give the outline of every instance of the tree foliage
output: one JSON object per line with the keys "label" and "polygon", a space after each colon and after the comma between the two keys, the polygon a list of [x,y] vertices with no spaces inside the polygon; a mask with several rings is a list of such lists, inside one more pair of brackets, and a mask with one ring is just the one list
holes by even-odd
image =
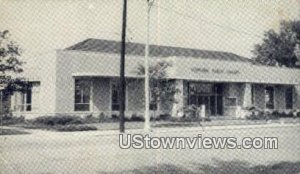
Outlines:
{"label": "tree foliage", "polygon": [[[176,102],[173,97],[176,92],[178,92],[175,85],[172,80],[168,79],[167,78],[167,68],[172,66],[172,63],[165,61],[159,61],[154,64],[150,64],[149,69],[149,80],[150,90],[151,100],[150,102],[154,103],[158,103],[161,101],[167,101]],[[139,64],[137,72],[138,75],[144,75],[145,73],[145,69],[144,65],[140,64]]]}
{"label": "tree foliage", "polygon": [[22,68],[20,67],[22,63],[19,59],[20,55],[21,55],[21,51],[18,45],[14,42],[10,40],[10,34],[8,30],[4,30],[6,31],[0,32],[0,71],[3,74],[8,71],[19,72],[23,71],[22,70]]}
{"label": "tree foliage", "polygon": [[255,56],[255,60],[263,64],[268,65],[274,66],[276,65],[280,66],[293,67],[299,67],[299,59],[296,54],[295,48],[300,44],[300,21],[281,21],[279,32],[274,31],[273,29],[268,31],[264,33],[263,43],[255,45],[253,52]]}
{"label": "tree foliage", "polygon": [[10,39],[10,34],[8,30],[6,30],[2,32],[0,30],[0,84],[1,90],[4,90],[4,94],[9,95],[7,94],[11,94],[14,91],[25,90],[28,86],[28,82],[25,81],[25,79],[16,77],[15,74],[24,71],[21,67],[22,63],[24,62],[20,61],[21,52],[22,52],[20,48],[15,42]]}

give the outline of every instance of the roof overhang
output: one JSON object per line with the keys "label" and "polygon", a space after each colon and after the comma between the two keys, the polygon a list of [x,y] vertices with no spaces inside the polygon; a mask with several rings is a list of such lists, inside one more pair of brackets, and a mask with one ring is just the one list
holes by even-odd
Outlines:
{"label": "roof overhang", "polygon": [[[171,65],[166,70],[166,78],[173,79],[181,79],[195,81],[225,82],[240,83],[250,83],[271,84],[300,85],[300,70],[294,69],[265,66],[248,63],[229,61],[217,60],[202,58],[180,57],[156,58],[152,57],[150,60],[150,64],[154,64],[159,61],[168,61]],[[120,73],[119,74],[120,60],[118,54],[112,56],[111,54],[97,54],[97,65],[93,65],[92,60],[89,60],[89,56],[96,53],[84,53],[76,51],[64,51],[64,53],[69,52],[63,56],[68,56],[67,54],[76,54],[76,58],[81,59],[81,57],[86,60],[77,69],[73,71],[72,76],[77,77],[119,77]],[[144,61],[143,56],[126,56],[125,69],[125,76],[129,78],[143,78],[143,75],[138,75],[137,70],[139,65],[143,65]],[[91,61],[90,63],[85,65],[86,61]],[[83,69],[80,67],[90,67]]]}

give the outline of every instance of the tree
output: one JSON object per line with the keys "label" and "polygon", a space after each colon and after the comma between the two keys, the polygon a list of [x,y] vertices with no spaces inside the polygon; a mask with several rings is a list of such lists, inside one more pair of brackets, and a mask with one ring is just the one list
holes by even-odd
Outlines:
{"label": "tree", "polygon": [[295,53],[295,49],[300,42],[300,21],[281,21],[279,32],[276,32],[272,29],[264,33],[263,43],[255,45],[253,52],[255,56],[254,59],[259,62],[266,65],[274,66],[278,65],[279,66],[284,66],[293,68],[294,67],[300,67],[298,64],[299,60]]}
{"label": "tree", "polygon": [[22,64],[23,63],[19,60],[20,54],[21,56],[21,51],[19,47],[15,42],[10,40],[10,34],[8,30],[4,30],[6,31],[0,32],[0,71],[3,75],[4,74],[9,71],[18,72],[22,72],[22,68],[20,67]]}
{"label": "tree", "polygon": [[8,30],[6,30],[2,32],[0,30],[0,81],[1,101],[0,99],[1,105],[1,115],[3,112],[3,101],[7,100],[9,95],[10,95],[15,91],[20,91],[25,90],[29,86],[25,79],[16,77],[14,74],[22,72],[24,70],[21,68],[22,62],[18,59],[21,55],[21,50],[17,44],[14,41],[10,40],[10,34]]}
{"label": "tree", "polygon": [[[172,80],[167,79],[167,68],[172,66],[173,65],[169,62],[165,61],[160,61],[155,64],[150,65],[149,68],[149,75],[150,95],[150,99],[151,99],[150,103],[154,104],[158,104],[162,101],[171,102],[176,102],[173,97],[176,92],[178,92],[174,83],[172,83]],[[145,73],[145,67],[141,64],[140,63],[137,69],[137,74],[140,75],[144,75]]]}

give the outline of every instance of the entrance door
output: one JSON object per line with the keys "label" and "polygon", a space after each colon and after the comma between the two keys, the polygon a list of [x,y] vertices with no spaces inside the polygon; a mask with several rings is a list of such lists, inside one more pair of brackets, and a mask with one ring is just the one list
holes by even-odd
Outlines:
{"label": "entrance door", "polygon": [[216,97],[217,96],[214,95],[210,96],[210,109],[211,115],[217,115],[216,110],[217,105],[216,101]]}
{"label": "entrance door", "polygon": [[198,101],[197,103],[200,108],[201,105],[205,105],[205,109],[206,113],[204,114],[209,115],[210,115],[210,97],[205,95],[202,95],[198,96]]}
{"label": "entrance door", "polygon": [[217,96],[217,115],[223,115],[223,96]]}
{"label": "entrance door", "polygon": [[223,115],[223,84],[219,83],[214,84],[208,83],[203,83],[191,82],[187,85],[189,85],[188,93],[189,99],[188,101],[189,105],[195,105],[198,107],[202,106],[200,105],[205,105],[206,113],[206,115],[215,115],[213,116],[219,115]]}

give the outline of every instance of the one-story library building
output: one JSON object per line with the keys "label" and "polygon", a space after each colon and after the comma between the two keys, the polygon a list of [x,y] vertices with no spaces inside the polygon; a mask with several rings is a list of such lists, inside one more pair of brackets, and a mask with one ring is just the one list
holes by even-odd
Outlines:
{"label": "one-story library building", "polygon": [[[253,106],[262,110],[286,112],[300,110],[300,70],[280,67],[264,66],[252,60],[232,53],[166,46],[150,45],[150,65],[163,60],[171,64],[165,71],[169,83],[173,83],[178,91],[173,96],[176,102],[165,101],[151,102],[151,111],[160,114],[169,114],[177,117],[184,107],[191,105],[204,106],[206,115],[220,117],[241,117],[241,109]],[[33,118],[38,116],[63,114],[72,115],[98,115],[102,113],[106,115],[118,114],[119,106],[119,78],[120,56],[120,42],[110,40],[88,39],[65,49],[59,50],[52,54],[43,55],[40,59],[41,64],[36,69],[32,68],[33,72],[24,74],[33,85],[27,92],[17,92],[12,96],[11,104],[14,115],[23,115],[27,118]],[[126,86],[126,117],[131,117],[133,114],[143,116],[144,110],[144,75],[137,74],[137,69],[144,61],[145,44],[137,43],[126,43],[126,62],[125,66]]]}

